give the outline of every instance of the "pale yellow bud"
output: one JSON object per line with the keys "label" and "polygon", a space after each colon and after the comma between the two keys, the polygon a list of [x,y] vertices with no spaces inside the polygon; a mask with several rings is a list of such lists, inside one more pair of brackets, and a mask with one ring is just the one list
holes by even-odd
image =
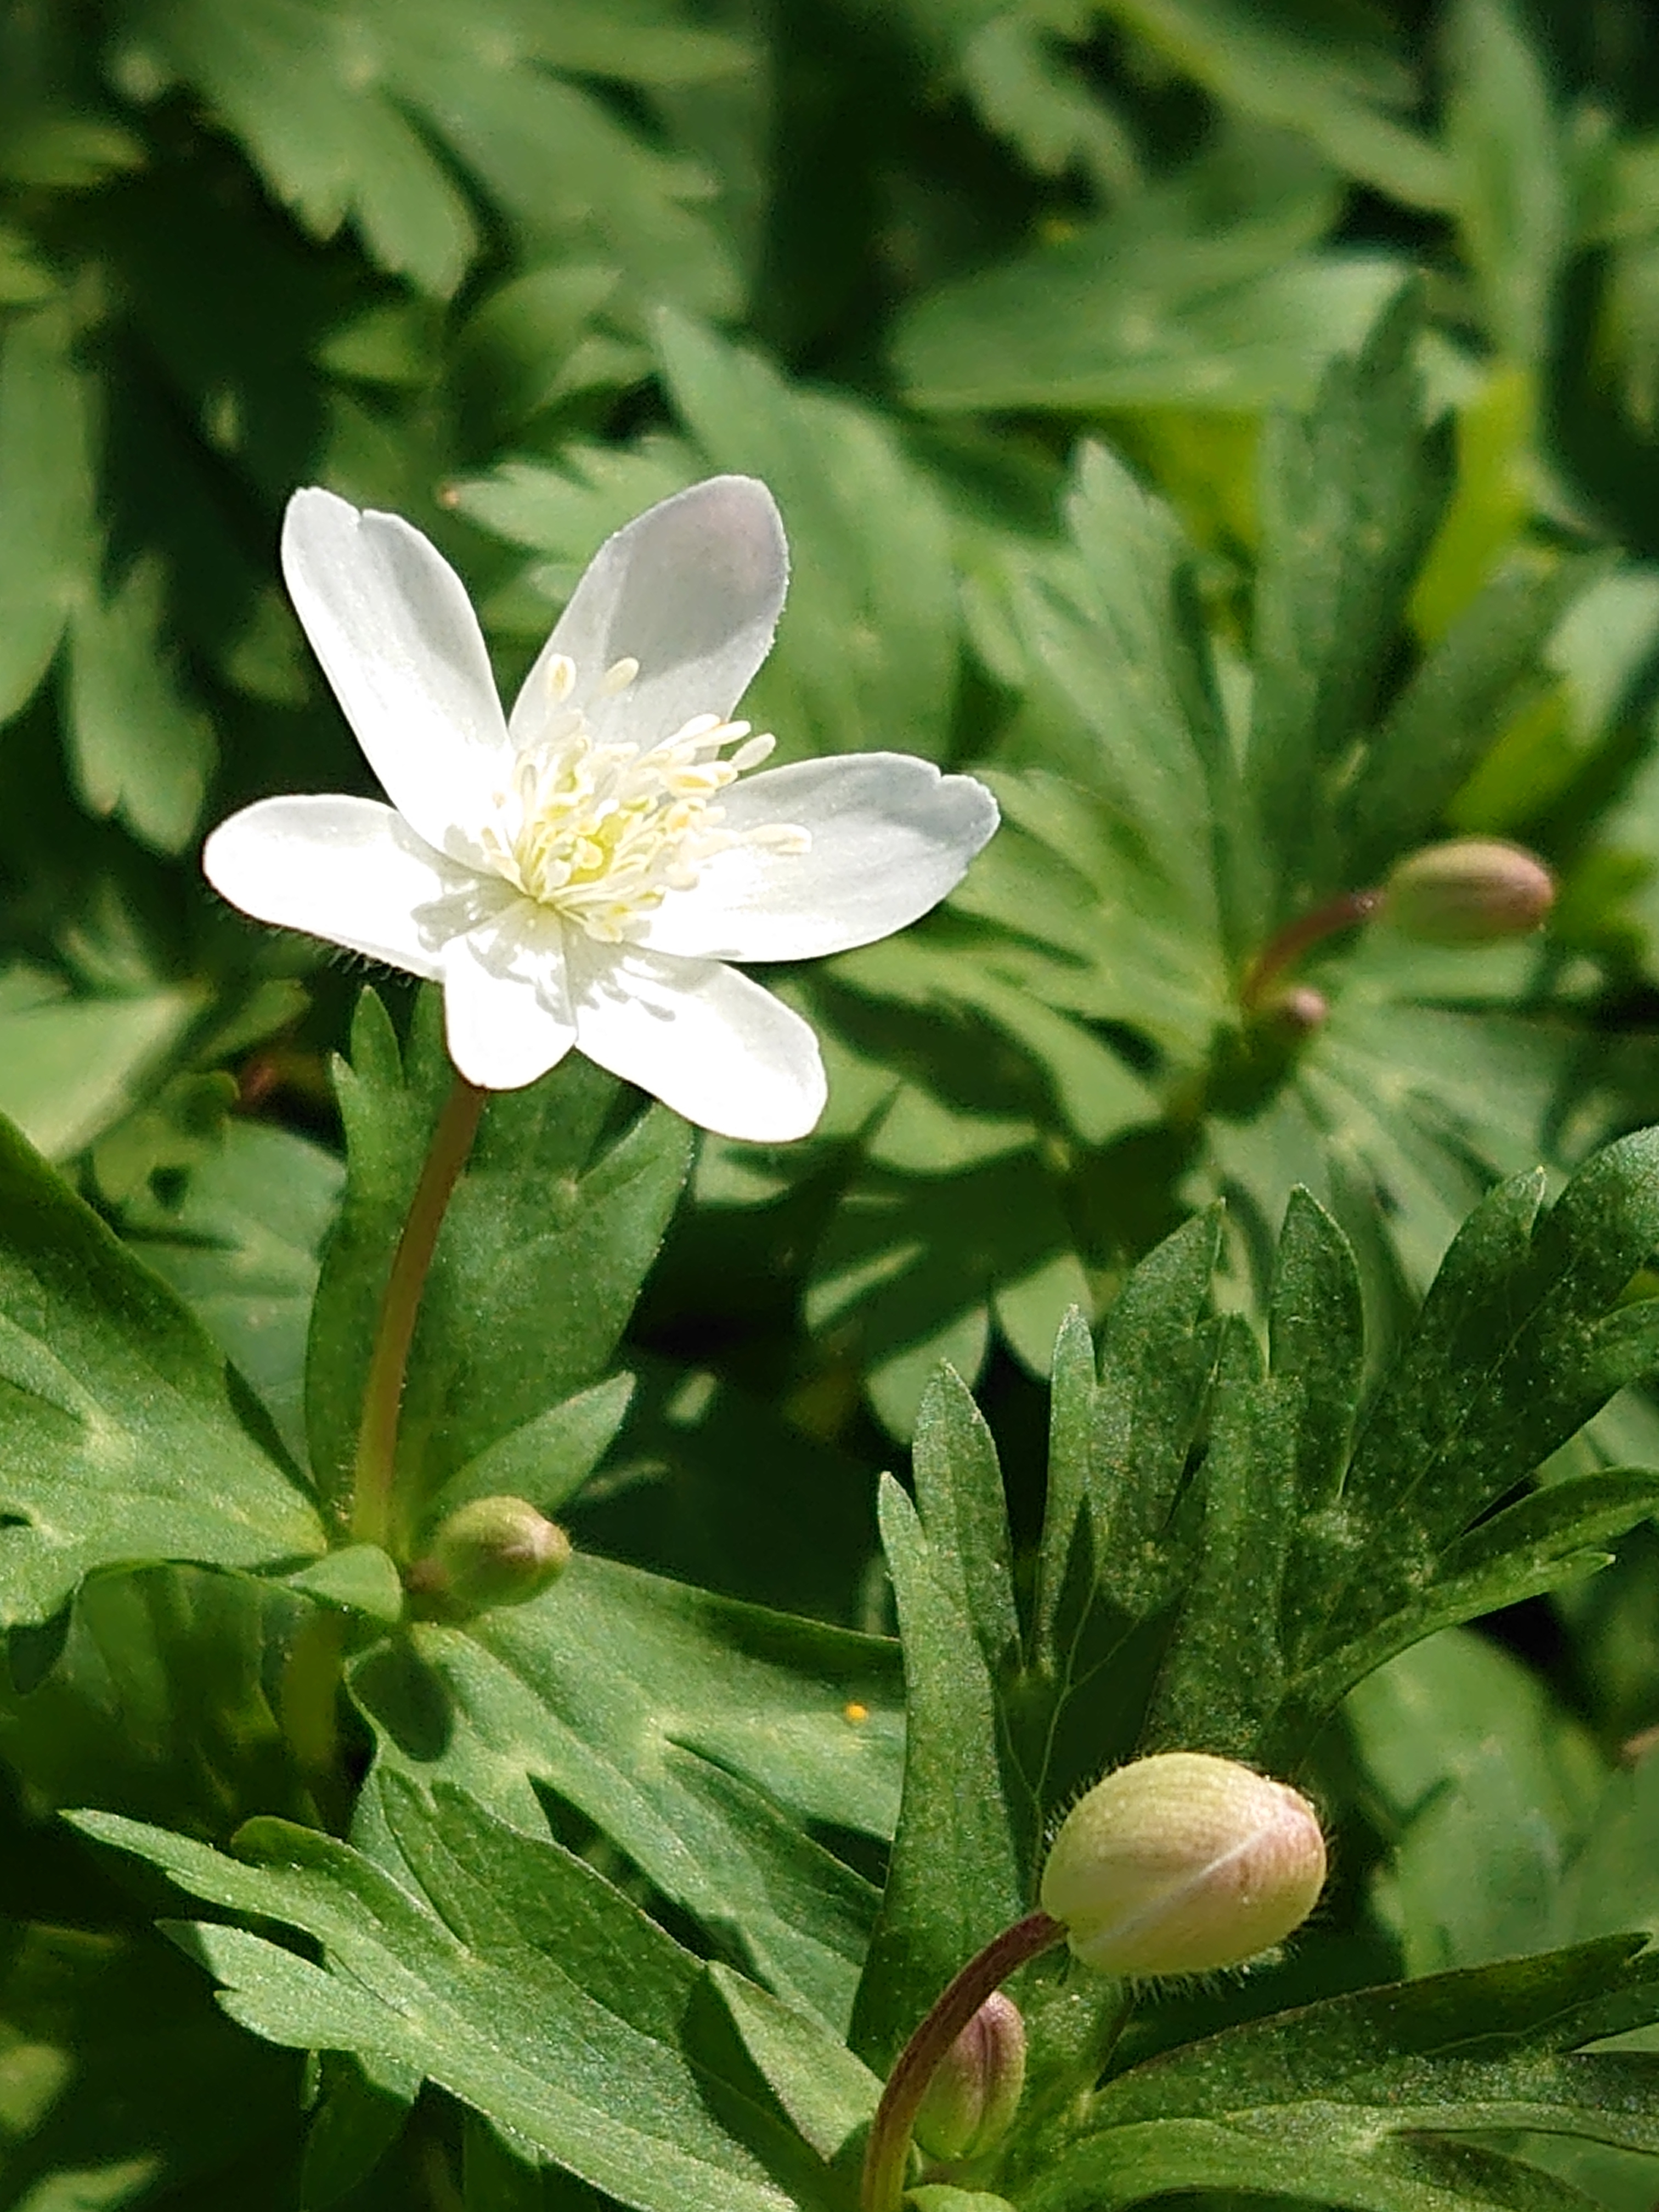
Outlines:
{"label": "pale yellow bud", "polygon": [[1401,933],[1425,942],[1449,945],[1479,945],[1529,933],[1545,919],[1555,898],[1555,880],[1543,863],[1526,849],[1498,840],[1466,837],[1422,848],[1395,866],[1386,887],[1382,911]]}
{"label": "pale yellow bud", "polygon": [[924,2149],[938,2160],[954,2161],[979,2155],[1000,2141],[1013,2118],[1024,2088],[1027,2044],[1023,2017],[1012,1999],[997,1990],[986,2000],[940,2062],[930,2081],[916,2116],[914,2134]]}
{"label": "pale yellow bud", "polygon": [[1318,1899],[1327,1872],[1325,1847],[1317,1816],[1300,1794],[1232,1760],[1201,1753],[1170,1752],[1138,1760],[1106,1777],[1074,1805],[1055,1838],[1042,1877],[1040,1904],[1065,1927],[1072,1951],[1085,1965],[1116,1976],[1192,1974],[1240,1964],[1278,1942],[1304,1920]]}

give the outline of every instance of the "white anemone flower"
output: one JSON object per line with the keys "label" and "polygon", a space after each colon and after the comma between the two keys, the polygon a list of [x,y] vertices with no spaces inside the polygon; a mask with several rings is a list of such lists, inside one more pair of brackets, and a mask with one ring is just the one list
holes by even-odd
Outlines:
{"label": "white anemone flower", "polygon": [[805,1021],[728,962],[795,962],[866,945],[909,924],[948,894],[997,825],[996,805],[981,783],[900,753],[876,752],[805,761],[752,775],[774,743],[730,716],[770,646],[787,582],[787,547],[774,499],[759,481],[725,475],[657,504],[607,541],[585,574],[505,719],[477,619],[460,580],[429,542],[404,520],[308,488],[290,499],[282,534],[283,573],[297,612],[348,721],[392,805],[343,794],[272,797],[234,815],[206,841],[203,866],[223,896],[258,920],[308,933],[443,985],[449,1051],[461,1075],[485,1089],[515,1089],[538,1079],[574,1048],[711,1131],[776,1142],[809,1132],[827,1095],[817,1040]]}

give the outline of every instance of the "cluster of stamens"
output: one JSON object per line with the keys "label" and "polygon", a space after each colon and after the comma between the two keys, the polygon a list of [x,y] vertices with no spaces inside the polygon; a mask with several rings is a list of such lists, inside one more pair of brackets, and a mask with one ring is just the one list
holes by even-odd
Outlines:
{"label": "cluster of stamens", "polygon": [[[578,672],[570,659],[557,654],[546,671],[556,712],[532,744],[520,752],[507,785],[492,794],[496,815],[479,833],[489,864],[525,896],[568,917],[599,942],[623,943],[669,893],[691,889],[710,858],[740,843],[781,853],[802,853],[811,844],[807,832],[787,823],[759,827],[738,835],[721,830],[718,793],[769,755],[776,741],[769,735],[750,735],[749,724],[706,714],[695,717],[669,737],[644,750],[624,740],[597,743],[581,708],[568,704]],[[614,697],[629,687],[639,671],[631,657],[611,666],[597,689],[599,698]]]}

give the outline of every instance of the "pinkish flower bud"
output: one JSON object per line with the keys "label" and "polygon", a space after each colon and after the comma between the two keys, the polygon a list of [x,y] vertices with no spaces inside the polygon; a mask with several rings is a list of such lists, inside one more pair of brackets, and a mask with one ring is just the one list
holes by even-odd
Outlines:
{"label": "pinkish flower bud", "polygon": [[412,1589],[436,1599],[445,1609],[465,1617],[493,1607],[524,1603],[541,1593],[568,1565],[572,1548],[566,1533],[522,1498],[498,1496],[474,1499],[455,1510],[441,1525],[428,1556],[410,1569],[405,1579]]}
{"label": "pinkish flower bud", "polygon": [[1085,1965],[1113,1975],[1150,1976],[1193,1973],[1237,1965],[1277,1943],[1305,1919],[1318,1899],[1326,1875],[1326,1850],[1317,1815],[1298,1792],[1231,1760],[1203,1753],[1169,1753],[1141,1759],[1104,1778],[1073,1808],[1054,1840],[1042,1880],[1041,1906],[1065,1926],[1072,1951]]}
{"label": "pinkish flower bud", "polygon": [[1532,854],[1517,846],[1494,839],[1465,838],[1426,847],[1397,864],[1386,885],[1382,911],[1402,934],[1426,942],[1448,945],[1480,945],[1527,933],[1540,925],[1554,902],[1555,882],[1549,870]]}
{"label": "pinkish flower bud", "polygon": [[993,2147],[1005,2135],[1019,2102],[1024,2082],[1026,2044],[1023,2016],[1010,1997],[997,1990],[988,1998],[941,2060],[930,2081],[917,2114],[914,2135],[925,2151],[937,2160],[951,2161],[973,2157]]}

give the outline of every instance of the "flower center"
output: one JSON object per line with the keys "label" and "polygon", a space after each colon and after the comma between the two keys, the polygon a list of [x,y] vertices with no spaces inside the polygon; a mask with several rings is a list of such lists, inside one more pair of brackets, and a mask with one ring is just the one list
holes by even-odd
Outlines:
{"label": "flower center", "polygon": [[[550,660],[546,676],[556,709],[546,728],[519,753],[507,786],[493,793],[496,817],[480,832],[489,865],[526,896],[577,922],[590,936],[606,943],[623,942],[671,892],[690,890],[708,860],[739,844],[793,854],[808,849],[809,834],[790,824],[765,825],[737,835],[723,830],[717,793],[769,755],[776,740],[769,735],[750,736],[749,724],[707,714],[693,718],[671,736],[644,750],[625,740],[596,742],[582,708],[568,704],[577,674],[574,663],[562,654]],[[638,662],[625,658],[609,669],[598,688],[601,698],[626,691],[638,673]]]}

